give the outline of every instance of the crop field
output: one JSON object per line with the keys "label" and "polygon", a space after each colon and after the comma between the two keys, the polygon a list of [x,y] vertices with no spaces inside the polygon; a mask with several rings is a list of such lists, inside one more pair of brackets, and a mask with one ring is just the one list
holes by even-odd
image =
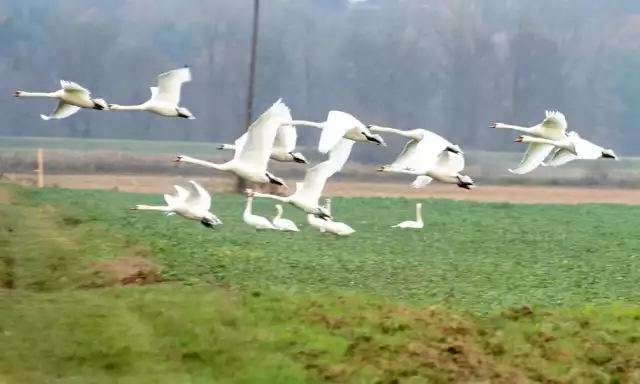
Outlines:
{"label": "crop field", "polygon": [[[349,289],[419,304],[437,304],[474,312],[485,313],[513,306],[559,307],[609,303],[621,300],[638,301],[640,296],[637,284],[640,279],[640,239],[636,234],[640,221],[640,207],[616,205],[518,205],[506,203],[481,203],[432,199],[422,201],[426,225],[423,230],[401,230],[388,228],[393,224],[413,217],[415,200],[334,198],[334,215],[358,231],[348,238],[338,238],[317,232],[306,224],[306,217],[294,208],[286,205],[284,213],[302,227],[301,233],[257,232],[242,222],[245,198],[235,195],[214,195],[213,210],[225,223],[216,230],[207,230],[199,224],[152,212],[130,212],[126,208],[135,204],[164,204],[161,195],[130,194],[107,191],[76,191],[60,189],[32,190],[36,201],[70,207],[82,218],[122,231],[133,241],[150,245],[155,258],[167,267],[166,278],[194,282],[222,282],[255,288],[277,286],[301,290]],[[272,200],[256,199],[253,212],[269,217],[276,215]]]}

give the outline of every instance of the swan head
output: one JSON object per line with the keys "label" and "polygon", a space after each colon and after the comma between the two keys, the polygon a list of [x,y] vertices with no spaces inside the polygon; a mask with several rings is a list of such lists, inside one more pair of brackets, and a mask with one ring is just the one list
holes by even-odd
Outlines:
{"label": "swan head", "polygon": [[392,167],[388,165],[383,165],[376,169],[377,172],[388,172]]}
{"label": "swan head", "polygon": [[15,91],[13,95],[15,97],[19,97],[23,96],[24,92],[22,91]]}
{"label": "swan head", "polygon": [[618,158],[617,156],[612,149],[604,149],[602,152],[602,158],[609,158],[611,159],[618,160]]}
{"label": "swan head", "polygon": [[188,119],[195,119],[195,118],[191,112],[186,108],[182,107],[177,107],[176,110],[178,117],[180,117]]}
{"label": "swan head", "polygon": [[129,207],[128,210],[138,210],[140,209],[140,205],[134,205],[136,206]]}
{"label": "swan head", "polygon": [[254,191],[251,189],[246,189],[245,192],[247,195],[247,197],[249,197],[253,198],[255,195]]}
{"label": "swan head", "polygon": [[182,162],[185,158],[185,156],[181,155],[177,156],[172,159],[172,162]]}
{"label": "swan head", "polygon": [[385,146],[387,146],[386,142],[384,140],[381,135],[377,134],[363,133],[363,134],[367,140],[368,141],[372,142],[378,145]]}
{"label": "swan head", "polygon": [[521,143],[525,143],[529,142],[529,137],[527,136],[519,136],[513,141],[516,142]]}
{"label": "swan head", "polygon": [[308,160],[306,158],[302,153],[298,152],[292,152],[288,153],[292,156],[294,162],[299,163],[305,164],[309,164]]}
{"label": "swan head", "polygon": [[505,128],[507,127],[506,124],[497,122],[494,122],[488,127],[493,128]]}
{"label": "swan head", "polygon": [[109,104],[107,105],[108,109],[112,110],[116,110],[121,108],[122,107],[118,104]]}

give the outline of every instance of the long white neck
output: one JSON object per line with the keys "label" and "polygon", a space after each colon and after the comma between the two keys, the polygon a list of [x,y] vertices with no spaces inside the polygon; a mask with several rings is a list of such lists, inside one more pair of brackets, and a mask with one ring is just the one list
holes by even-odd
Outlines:
{"label": "long white neck", "polygon": [[195,164],[220,170],[225,170],[225,167],[223,167],[223,164],[218,164],[203,160],[199,159],[197,159],[185,156],[182,156],[180,160],[182,162]]}
{"label": "long white neck", "polygon": [[332,215],[331,210],[331,201],[330,199],[326,199],[326,209],[328,214],[331,215]]}
{"label": "long white neck", "polygon": [[495,128],[502,129],[511,129],[520,132],[525,133],[529,133],[533,131],[533,127],[526,127],[514,125],[499,123],[497,123],[495,127]]}
{"label": "long white neck", "polygon": [[421,205],[416,205],[416,221],[419,223],[423,223],[422,217],[421,214]]}
{"label": "long white neck", "polygon": [[145,104],[142,104],[138,105],[129,105],[131,106],[123,105],[111,105],[109,109],[112,110],[146,110],[147,106]]}
{"label": "long white neck", "polygon": [[277,200],[284,202],[288,202],[287,198],[280,196],[269,194],[262,193],[258,192],[254,192],[254,196],[256,197],[260,197],[269,198]]}
{"label": "long white neck", "polygon": [[247,201],[246,206],[244,211],[244,215],[251,215],[252,213],[252,205],[253,197],[249,196],[247,199]]}
{"label": "long white neck", "polygon": [[414,170],[401,169],[393,168],[386,168],[382,171],[384,172],[399,173],[404,173],[414,175],[422,175],[422,173],[418,171]]}
{"label": "long white neck", "polygon": [[223,144],[218,148],[226,150],[235,150],[236,148],[236,146],[232,144]]}
{"label": "long white neck", "polygon": [[277,212],[277,214],[275,218],[273,219],[275,220],[280,219],[282,215],[283,211],[282,207],[278,205],[276,206]]}
{"label": "long white neck", "polygon": [[150,211],[170,212],[174,211],[171,207],[167,206],[159,206],[141,205],[137,205],[136,208],[137,210]]}
{"label": "long white neck", "polygon": [[54,98],[58,98],[58,95],[54,92],[47,93],[39,92],[24,92],[24,91],[20,93],[20,97],[35,97]]}
{"label": "long white neck", "polygon": [[325,125],[326,124],[322,123],[315,122],[300,120],[294,120],[289,122],[281,123],[281,127],[283,125],[295,125],[293,126],[300,125],[314,127],[323,129]]}
{"label": "long white neck", "polygon": [[368,129],[372,132],[381,132],[392,133],[404,136],[407,136],[405,131],[389,127],[384,127],[375,125],[371,125]]}

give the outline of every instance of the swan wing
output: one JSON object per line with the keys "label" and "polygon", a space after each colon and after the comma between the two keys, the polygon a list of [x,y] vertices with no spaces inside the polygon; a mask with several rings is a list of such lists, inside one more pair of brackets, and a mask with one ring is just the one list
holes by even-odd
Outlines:
{"label": "swan wing", "polygon": [[200,184],[193,180],[189,181],[191,188],[192,192],[190,193],[185,202],[190,205],[198,209],[208,211],[211,206],[211,196]]}
{"label": "swan wing", "polygon": [[541,127],[545,129],[550,130],[564,132],[566,131],[568,125],[564,114],[558,111],[545,111],[545,118],[541,124]]}
{"label": "swan wing", "polygon": [[76,92],[83,93],[88,95],[91,93],[87,89],[74,82],[64,80],[60,80],[61,88],[67,92],[72,92],[70,93]]}
{"label": "swan wing", "polygon": [[281,123],[285,121],[287,114],[290,114],[290,110],[282,101],[282,99],[278,99],[272,106],[260,115],[256,121],[248,128],[246,141],[242,147],[236,149],[236,156],[233,158],[250,165],[256,169],[266,170],[268,161],[272,151],[276,134]]}
{"label": "swan wing", "polygon": [[413,189],[414,188],[422,188],[429,184],[430,184],[433,179],[431,177],[422,175],[416,178],[412,184]]}
{"label": "swan wing", "polygon": [[360,121],[350,114],[341,111],[331,110],[328,114],[318,145],[318,151],[321,153],[326,153],[330,151],[350,129],[355,128],[366,130],[366,128]]}
{"label": "swan wing", "polygon": [[70,116],[74,114],[80,110],[80,107],[65,103],[65,102],[60,99],[55,110],[50,116],[40,115],[43,120],[58,119],[62,119]]}
{"label": "swan wing", "polygon": [[155,99],[158,92],[158,87],[150,87],[151,97],[151,99]]}
{"label": "swan wing", "polygon": [[599,159],[602,155],[603,148],[589,141],[579,137],[573,137],[574,147],[579,159]]}
{"label": "swan wing", "polygon": [[550,160],[545,163],[546,166],[559,166],[567,163],[578,158],[579,157],[568,150],[563,148],[558,148],[552,155]]}
{"label": "swan wing", "polygon": [[445,170],[452,173],[458,173],[464,169],[465,163],[464,156],[460,153],[454,153],[446,150],[441,152],[436,161],[436,166],[438,169]]}
{"label": "swan wing", "polygon": [[247,138],[248,132],[246,132],[241,136],[234,142],[235,148],[234,159],[238,157],[239,153],[241,152],[241,148],[243,148],[247,140]]}
{"label": "swan wing", "polygon": [[177,106],[179,104],[180,98],[181,87],[184,82],[188,82],[192,80],[190,69],[188,66],[163,73],[158,76],[157,92],[155,94],[154,101],[161,102]]}
{"label": "swan wing", "polygon": [[297,140],[297,132],[295,126],[291,125],[284,125],[279,127],[275,139],[274,144],[274,148],[278,148],[285,152],[292,152],[295,148]]}
{"label": "swan wing", "polygon": [[555,147],[551,144],[531,143],[530,144],[521,161],[517,168],[513,169],[509,169],[509,172],[516,174],[524,174],[530,172],[539,166]]}
{"label": "swan wing", "polygon": [[409,140],[405,145],[402,151],[394,161],[391,165],[391,167],[396,168],[402,169],[406,167],[410,160],[416,155],[418,147],[419,141],[415,140]]}
{"label": "swan wing", "polygon": [[407,161],[406,166],[418,170],[424,171],[429,170],[436,166],[439,157],[446,148],[453,144],[441,136],[431,131],[424,130],[422,139],[418,142],[415,154]]}
{"label": "swan wing", "polygon": [[179,205],[187,199],[190,193],[188,190],[178,185],[174,185],[174,189],[176,190],[176,195],[164,194],[164,199],[168,207],[169,206],[174,207]]}

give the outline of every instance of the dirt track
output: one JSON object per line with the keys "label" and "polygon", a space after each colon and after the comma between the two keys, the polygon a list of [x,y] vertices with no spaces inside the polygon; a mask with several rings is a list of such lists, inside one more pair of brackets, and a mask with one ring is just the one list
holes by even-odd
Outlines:
{"label": "dirt track", "polygon": [[[506,186],[482,186],[470,191],[452,186],[435,184],[423,189],[412,189],[408,180],[406,184],[354,182],[337,180],[327,183],[325,190],[326,196],[371,197],[442,198],[481,201],[525,203],[605,203],[640,204],[640,192],[632,189],[609,189],[587,188]],[[126,175],[47,175],[45,185],[76,189],[116,189],[121,191],[158,193],[171,192],[173,184],[186,182],[189,178],[168,176]],[[214,191],[230,191],[234,184],[233,179],[197,178],[200,183]],[[32,184],[35,178],[30,175],[4,175],[8,178]]]}

